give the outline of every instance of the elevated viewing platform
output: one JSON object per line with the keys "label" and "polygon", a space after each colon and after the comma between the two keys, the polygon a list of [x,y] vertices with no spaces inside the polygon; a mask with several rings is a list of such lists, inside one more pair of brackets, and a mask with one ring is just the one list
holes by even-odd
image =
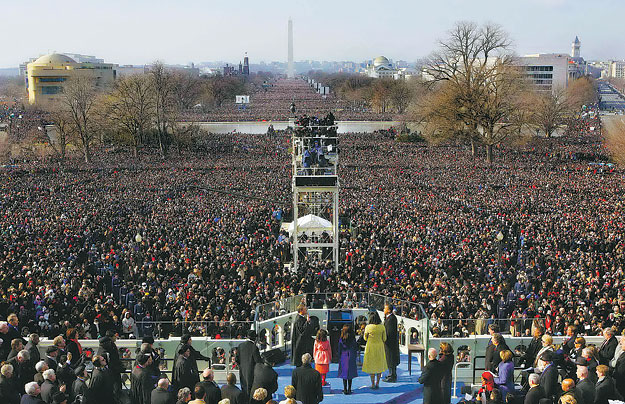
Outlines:
{"label": "elevated viewing platform", "polygon": [[[297,119],[292,120],[293,128],[291,142],[293,203],[294,220],[289,228],[289,233],[293,240],[293,270],[302,273],[312,270],[339,270],[339,217],[338,213],[339,197],[339,177],[338,173],[339,153],[339,141],[333,113],[329,113],[323,118],[309,117],[304,115]],[[295,113],[295,105],[292,103],[291,110]]]}

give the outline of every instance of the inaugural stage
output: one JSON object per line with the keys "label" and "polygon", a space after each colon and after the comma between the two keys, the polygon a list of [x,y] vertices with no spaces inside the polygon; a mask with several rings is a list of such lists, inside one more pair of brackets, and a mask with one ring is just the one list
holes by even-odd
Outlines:
{"label": "inaugural stage", "polygon": [[[397,383],[387,383],[380,380],[380,389],[371,391],[369,375],[361,371],[359,366],[357,378],[353,380],[353,394],[347,396],[342,393],[343,386],[342,380],[337,377],[338,364],[331,364],[327,380],[330,384],[329,388],[325,386],[323,404],[338,404],[353,403],[372,404],[391,403],[395,404],[406,403],[422,403],[422,385],[416,382],[421,372],[418,357],[413,355],[412,362],[412,376],[408,371],[408,355],[401,355],[401,363],[397,369],[398,377]],[[279,400],[284,400],[284,387],[291,384],[291,374],[294,368],[289,363],[274,367],[279,376],[278,382],[279,386],[278,395]]]}

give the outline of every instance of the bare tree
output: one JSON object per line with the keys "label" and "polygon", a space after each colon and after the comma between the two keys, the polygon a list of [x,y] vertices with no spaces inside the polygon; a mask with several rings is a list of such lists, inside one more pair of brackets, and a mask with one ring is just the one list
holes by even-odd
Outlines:
{"label": "bare tree", "polygon": [[246,91],[244,81],[239,77],[230,77],[214,76],[216,77],[211,77],[204,81],[203,91],[204,93],[203,98],[207,100],[214,105],[218,107],[222,105],[225,101],[234,99],[235,95],[245,94]]}
{"label": "bare tree", "polygon": [[344,76],[339,76],[345,79],[341,81],[337,80],[333,87],[338,95],[347,100],[356,103],[367,103],[371,101],[371,93],[370,89],[375,79],[360,75],[342,75]]}
{"label": "bare tree", "polygon": [[[524,80],[518,69],[514,67],[513,59],[509,53],[510,41],[507,35],[498,25],[488,24],[481,27],[471,22],[460,22],[450,31],[447,39],[439,44],[440,50],[432,55],[424,70],[432,86],[439,82],[447,82],[445,89],[453,101],[446,107],[441,104],[441,108],[454,109],[443,114],[448,119],[440,121],[449,127],[449,119],[456,120],[461,127],[454,132],[485,145],[487,152],[487,161],[491,164],[493,147],[507,138],[510,134],[520,130],[522,119],[527,117],[525,113],[519,109],[523,104],[518,92],[522,90]],[[459,125],[451,125],[453,129]]]}
{"label": "bare tree", "polygon": [[195,106],[197,102],[205,96],[206,82],[202,82],[199,78],[183,73],[178,73],[173,75],[173,95],[171,113],[171,118],[169,124],[172,139],[180,156],[183,144],[189,145],[191,142],[191,135],[194,131],[192,124],[182,125],[179,124],[181,114],[186,110],[188,110]]}
{"label": "bare tree", "polygon": [[199,78],[190,74],[184,72],[172,73],[173,89],[173,93],[172,93],[175,104],[182,110],[187,110],[196,105],[200,97],[202,90],[201,82]]}
{"label": "bare tree", "polygon": [[580,111],[582,106],[596,102],[597,98],[597,91],[595,83],[591,78],[583,77],[570,83],[567,89],[556,88],[551,91],[540,91],[528,92],[528,100],[530,124],[547,137],[551,137],[557,128],[563,125],[576,113]]}
{"label": "bare tree", "polygon": [[24,85],[24,81],[22,77],[0,77],[0,95],[6,98],[7,100],[16,102],[23,103],[26,90]]}
{"label": "bare tree", "polygon": [[139,148],[145,141],[145,132],[150,129],[155,115],[155,97],[150,78],[144,75],[132,75],[118,80],[112,93],[107,100],[107,113],[109,120],[112,124],[130,137],[134,156],[137,157]]}
{"label": "bare tree", "polygon": [[570,83],[566,91],[566,96],[570,105],[574,110],[579,111],[583,105],[588,105],[597,102],[598,98],[596,83],[591,77],[582,77]]}
{"label": "bare tree", "polygon": [[374,81],[372,89],[372,97],[371,101],[372,105],[376,108],[378,112],[386,113],[391,104],[391,101],[393,82],[391,79],[380,79]]}
{"label": "bare tree", "polygon": [[403,114],[406,110],[413,99],[415,94],[416,89],[416,85],[410,85],[413,84],[403,80],[395,80],[391,88],[390,99],[398,114]]}
{"label": "bare tree", "polygon": [[68,117],[68,124],[73,126],[73,132],[77,137],[85,159],[85,162],[90,163],[92,158],[92,153],[91,148],[96,135],[94,128],[94,120],[96,111],[97,95],[95,84],[93,80],[82,77],[76,77],[66,83],[64,90],[59,99],[59,105]]}
{"label": "bare tree", "polygon": [[168,129],[171,117],[170,117],[173,101],[173,80],[171,72],[167,71],[161,62],[156,62],[151,65],[149,73],[153,90],[154,100],[155,120],[161,157],[165,158],[169,141]]}
{"label": "bare tree", "polygon": [[179,155],[181,154],[181,147],[184,142],[186,132],[185,127],[179,127],[179,119],[182,112],[182,109],[179,103],[175,99],[170,114],[170,118],[171,118],[168,122],[168,126],[170,130],[172,142],[173,142]]}
{"label": "bare tree", "polygon": [[477,130],[474,125],[474,121],[469,120],[464,118],[468,117],[467,112],[462,105],[463,102],[455,91],[456,88],[449,82],[441,82],[432,87],[415,105],[414,109],[411,113],[414,119],[422,125],[424,135],[430,143],[436,144],[451,140],[467,141],[471,144],[472,150],[472,156],[476,155]]}
{"label": "bare tree", "polygon": [[43,128],[42,133],[44,138],[44,142],[48,144],[60,158],[61,162],[64,162],[67,154],[67,148],[76,136],[75,127],[71,116],[69,112],[61,106],[57,105],[52,105],[48,111],[50,119],[52,122],[52,128]]}
{"label": "bare tree", "polygon": [[535,92],[529,96],[530,116],[529,114],[530,125],[543,133],[546,137],[550,137],[561,125],[565,124],[567,118],[572,114],[573,107],[566,93],[563,89],[555,89],[552,91]]}
{"label": "bare tree", "polygon": [[493,161],[493,147],[514,134],[520,134],[522,128],[529,120],[529,109],[523,94],[528,91],[527,83],[518,67],[512,65],[504,59],[500,59],[495,63],[496,67],[491,74],[490,79],[485,82],[483,95],[477,101],[481,103],[476,106],[478,140],[486,146],[486,160],[490,165]]}

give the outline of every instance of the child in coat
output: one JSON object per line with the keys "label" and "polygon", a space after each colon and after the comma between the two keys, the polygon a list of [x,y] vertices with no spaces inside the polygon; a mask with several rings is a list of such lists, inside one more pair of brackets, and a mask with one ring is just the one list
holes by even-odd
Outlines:
{"label": "child in coat", "polygon": [[327,330],[321,329],[317,332],[316,339],[314,346],[313,355],[315,363],[315,368],[321,375],[322,381],[322,385],[327,385],[326,376],[329,371],[329,367],[331,360],[332,354],[330,344],[327,337]]}

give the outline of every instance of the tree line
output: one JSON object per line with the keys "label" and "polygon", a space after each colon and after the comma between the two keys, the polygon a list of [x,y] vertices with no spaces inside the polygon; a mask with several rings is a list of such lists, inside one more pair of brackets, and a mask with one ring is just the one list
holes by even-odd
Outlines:
{"label": "tree line", "polygon": [[474,154],[478,145],[482,145],[486,150],[486,159],[489,164],[493,162],[493,147],[511,138],[535,131],[549,137],[561,126],[580,112],[582,105],[596,102],[597,91],[591,79],[583,77],[574,81],[566,88],[538,89],[527,77],[511,51],[510,39],[500,26],[493,24],[480,25],[470,22],[456,23],[446,39],[439,43],[439,48],[431,57],[424,69],[424,74],[428,81],[427,90],[416,103],[414,118],[424,124],[426,137],[434,141],[453,139],[470,143]]}
{"label": "tree line", "polygon": [[505,31],[497,24],[487,24],[480,26],[472,22],[458,22],[448,33],[447,37],[439,42],[438,48],[423,64],[421,78],[408,80],[376,79],[360,75],[340,74],[309,73],[310,77],[331,87],[337,96],[380,112],[392,112],[404,115],[405,121],[420,122],[425,138],[434,144],[445,141],[464,142],[470,144],[473,155],[481,145],[486,151],[486,160],[492,164],[494,146],[512,138],[533,133],[550,137],[570,119],[578,114],[582,105],[594,103],[597,99],[596,86],[592,79],[585,77],[570,82],[567,88],[554,88],[550,91],[540,90],[531,83],[523,71],[511,49],[511,40]]}
{"label": "tree line", "polygon": [[422,92],[423,83],[420,79],[400,80],[394,80],[389,78],[379,79],[358,74],[340,73],[326,73],[319,71],[309,71],[308,76],[329,87],[339,97],[350,102],[353,107],[369,108],[377,113],[387,113],[404,114],[417,95]]}
{"label": "tree line", "polygon": [[166,68],[161,62],[154,62],[145,74],[129,75],[117,79],[111,89],[98,89],[93,80],[77,76],[66,82],[62,93],[55,102],[42,106],[54,127],[53,133],[43,133],[46,142],[53,148],[60,159],[64,160],[70,145],[80,149],[86,162],[91,162],[94,144],[112,144],[131,148],[136,157],[143,146],[155,146],[164,159],[172,147],[180,150],[199,129],[195,126],[181,123],[182,115],[188,111],[207,112],[220,106],[228,100],[234,100],[235,95],[246,94],[256,91],[266,82],[273,78],[273,74],[261,72],[253,74],[246,78],[239,76],[220,76],[198,77]]}

